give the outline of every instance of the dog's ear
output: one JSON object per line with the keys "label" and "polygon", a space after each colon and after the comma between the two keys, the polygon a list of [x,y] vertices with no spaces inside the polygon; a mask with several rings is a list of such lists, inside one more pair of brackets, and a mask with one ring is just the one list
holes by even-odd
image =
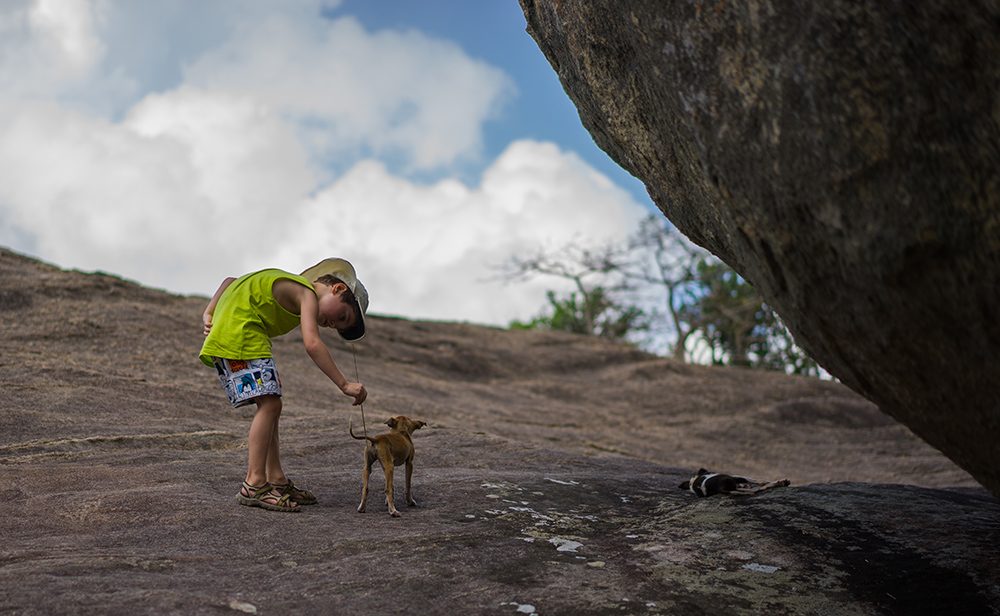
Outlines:
{"label": "dog's ear", "polygon": [[395,417],[392,417],[384,422],[386,425],[392,429],[395,429],[397,426],[397,421]]}
{"label": "dog's ear", "polygon": [[696,475],[704,475],[709,473],[709,471],[703,468],[701,468],[697,471]]}
{"label": "dog's ear", "polygon": [[684,490],[689,490],[690,484],[690,480],[689,480],[682,483],[678,486],[679,489]]}

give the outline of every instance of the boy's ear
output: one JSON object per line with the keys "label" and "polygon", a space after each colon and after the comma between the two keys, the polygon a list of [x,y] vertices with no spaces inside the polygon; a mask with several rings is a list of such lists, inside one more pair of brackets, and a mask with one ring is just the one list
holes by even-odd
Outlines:
{"label": "boy's ear", "polygon": [[339,295],[348,289],[347,285],[343,283],[336,283],[332,288],[332,293],[335,295]]}

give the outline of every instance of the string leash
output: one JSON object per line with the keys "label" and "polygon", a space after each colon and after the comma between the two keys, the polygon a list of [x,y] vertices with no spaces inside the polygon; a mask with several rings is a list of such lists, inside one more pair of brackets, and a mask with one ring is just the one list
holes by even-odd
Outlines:
{"label": "string leash", "polygon": [[[354,363],[356,378],[356,382],[360,383],[360,379],[358,370],[358,366],[356,356],[355,346],[352,342],[351,346]],[[362,420],[364,437],[367,439],[366,423],[365,421],[364,406],[363,401],[360,405]]]}

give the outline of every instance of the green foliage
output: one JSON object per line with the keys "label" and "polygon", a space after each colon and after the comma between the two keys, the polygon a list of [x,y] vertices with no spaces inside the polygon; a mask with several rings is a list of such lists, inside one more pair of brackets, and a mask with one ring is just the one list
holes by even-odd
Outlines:
{"label": "green foliage", "polygon": [[577,291],[561,297],[550,291],[545,311],[527,323],[513,322],[512,329],[553,329],[603,337],[614,340],[633,339],[647,332],[647,340],[663,340],[665,331],[673,334],[672,354],[678,360],[688,360],[693,350],[708,350],[712,363],[733,365],[819,376],[821,368],[796,345],[789,331],[752,285],[707,251],[691,243],[662,217],[650,216],[625,246],[610,246],[595,250],[570,245],[555,253],[541,253],[528,259],[512,258],[507,265],[508,279],[522,279],[537,275],[550,275],[572,281]]}
{"label": "green foliage", "polygon": [[595,336],[613,340],[622,340],[630,332],[648,329],[648,322],[642,310],[635,306],[622,306],[611,299],[602,287],[595,287],[584,294],[570,293],[560,299],[552,290],[547,293],[550,311],[544,312],[527,323],[515,322],[510,325],[514,329],[549,329]]}
{"label": "green foliage", "polygon": [[710,349],[713,363],[724,364],[811,375],[819,375],[819,366],[796,345],[790,333],[774,312],[764,301],[755,288],[722,262],[704,259],[697,266],[697,279],[702,292],[695,300],[681,307],[682,319],[700,334],[700,338]]}
{"label": "green foliage", "polygon": [[791,334],[777,315],[767,306],[767,310],[772,312],[774,322],[774,326],[768,333],[767,345],[763,348],[764,353],[759,355],[756,366],[764,369],[809,376],[820,376],[823,372],[819,364],[805,353],[795,342]]}
{"label": "green foliage", "polygon": [[720,262],[712,262],[703,258],[697,265],[697,280],[702,291],[694,303],[684,306],[682,311],[686,320],[693,328],[701,333],[702,339],[711,347],[713,363],[726,363],[742,366],[751,366],[750,353],[752,347],[759,346],[761,334],[771,325],[768,321],[771,312],[765,310],[762,302],[756,291],[733,271]]}

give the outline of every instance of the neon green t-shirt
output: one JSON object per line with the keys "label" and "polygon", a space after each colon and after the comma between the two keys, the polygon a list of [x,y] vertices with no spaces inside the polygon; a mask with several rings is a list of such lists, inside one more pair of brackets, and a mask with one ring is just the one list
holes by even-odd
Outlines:
{"label": "neon green t-shirt", "polygon": [[213,365],[211,356],[229,359],[249,359],[268,358],[272,356],[271,338],[288,333],[300,324],[300,316],[292,313],[281,306],[273,296],[272,289],[274,282],[283,279],[289,279],[316,291],[304,277],[276,269],[268,269],[244,275],[232,283],[221,296],[214,311],[210,333],[205,340],[199,357],[208,367]]}

